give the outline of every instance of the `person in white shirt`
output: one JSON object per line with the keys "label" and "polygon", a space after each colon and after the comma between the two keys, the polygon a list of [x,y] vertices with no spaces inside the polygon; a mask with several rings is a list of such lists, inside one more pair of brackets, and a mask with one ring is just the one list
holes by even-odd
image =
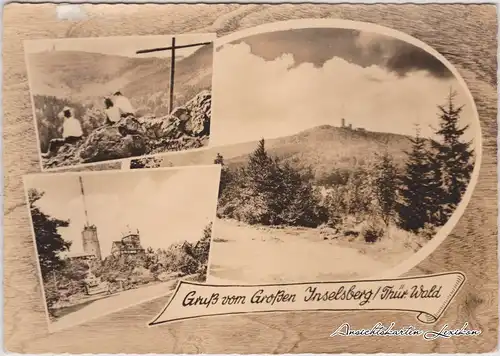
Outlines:
{"label": "person in white shirt", "polygon": [[119,90],[118,92],[114,93],[113,96],[114,105],[119,109],[121,117],[125,117],[131,115],[135,115],[135,110],[129,100],[129,99],[124,96],[123,95]]}
{"label": "person in white shirt", "polygon": [[106,98],[104,102],[106,109],[105,108],[106,118],[106,124],[111,125],[119,121],[121,117],[119,108],[113,104],[112,100],[110,98]]}
{"label": "person in white shirt", "polygon": [[63,138],[57,138],[51,139],[49,143],[47,152],[41,155],[45,158],[49,158],[52,154],[56,153],[61,146],[67,143],[72,144],[76,144],[82,139],[83,133],[82,127],[80,121],[73,116],[72,109],[66,106],[61,113],[64,121],[62,128],[62,134]]}
{"label": "person in white shirt", "polygon": [[74,143],[80,140],[83,135],[83,132],[80,121],[75,118],[74,117],[70,108],[65,108],[63,111],[64,120],[63,127],[63,137],[67,143]]}

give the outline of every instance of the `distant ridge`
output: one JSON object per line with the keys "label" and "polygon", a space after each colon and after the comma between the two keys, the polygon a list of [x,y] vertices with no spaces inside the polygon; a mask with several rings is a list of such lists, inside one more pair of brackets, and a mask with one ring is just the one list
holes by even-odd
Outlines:
{"label": "distant ridge", "polygon": [[[381,153],[386,149],[394,158],[395,162],[399,168],[403,169],[406,156],[405,152],[411,149],[411,137],[399,134],[368,131],[361,131],[327,125],[321,125],[290,136],[266,140],[266,147],[270,155],[279,157],[283,160],[302,166],[311,166],[317,179],[321,178],[335,170],[351,170],[355,167],[361,166],[376,153]],[[227,165],[234,168],[245,165],[248,159],[248,155],[256,149],[258,140],[244,143],[214,147],[208,150],[199,152],[188,152],[164,158],[164,165],[212,164],[217,152],[222,155]]]}
{"label": "distant ridge", "polygon": [[[281,138],[266,140],[266,146],[270,154],[281,157],[284,161],[296,162],[301,165],[311,166],[315,172],[316,176],[320,176],[333,169],[350,169],[356,166],[364,165],[369,158],[375,153],[381,153],[386,149],[394,158],[397,165],[402,168],[406,156],[405,152],[411,148],[410,136],[391,133],[385,133],[369,131],[363,131],[327,125],[322,125],[301,132],[297,134]],[[248,154],[228,158],[228,164],[239,165],[245,162]],[[257,141],[246,145],[252,146],[252,150],[256,147]]]}
{"label": "distant ridge", "polygon": [[[170,72],[170,58],[146,57],[138,58],[79,51],[51,51],[39,53],[28,54],[29,75],[31,90],[34,95],[52,96],[85,102],[97,97],[108,95],[113,91],[120,90],[131,99],[144,97],[160,91],[168,91]],[[191,91],[196,93],[211,86],[211,79],[213,46],[209,45],[200,48],[191,55],[176,61],[176,84],[178,91],[183,91],[188,85]]]}

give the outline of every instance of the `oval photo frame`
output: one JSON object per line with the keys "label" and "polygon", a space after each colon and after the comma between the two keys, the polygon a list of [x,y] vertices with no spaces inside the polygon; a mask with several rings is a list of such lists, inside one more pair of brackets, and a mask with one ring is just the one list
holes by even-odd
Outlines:
{"label": "oval photo frame", "polygon": [[[473,116],[470,126],[474,133],[473,144],[475,155],[474,167],[466,190],[459,204],[446,223],[442,226],[433,238],[407,259],[401,262],[394,267],[367,278],[389,278],[401,276],[416,266],[434,252],[452,231],[462,216],[471,198],[478,179],[482,156],[482,140],[480,123],[476,105],[468,87],[463,78],[452,64],[443,56],[427,44],[405,33],[379,25],[348,20],[310,19],[303,19],[270,23],[246,29],[218,38],[215,43],[216,51],[224,45],[255,35],[273,32],[292,30],[318,28],[331,28],[364,31],[379,35],[383,35],[406,42],[423,50],[437,59],[449,70],[462,88],[468,101],[467,105],[471,105]],[[214,80],[213,94],[214,98],[225,95],[217,92],[217,86]],[[216,105],[212,108],[213,117],[217,119]],[[217,78],[217,66],[214,66],[214,79]]]}

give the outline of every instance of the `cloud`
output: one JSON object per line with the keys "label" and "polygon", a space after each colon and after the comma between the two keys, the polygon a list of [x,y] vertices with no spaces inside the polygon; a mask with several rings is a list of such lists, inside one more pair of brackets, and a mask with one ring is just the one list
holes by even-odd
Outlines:
{"label": "cloud", "polygon": [[339,126],[342,117],[357,127],[364,127],[369,130],[407,134],[414,134],[414,123],[422,125],[423,134],[431,135],[430,125],[437,126],[437,106],[445,101],[451,87],[458,91],[457,102],[465,105],[463,116],[467,124],[472,117],[472,108],[458,82],[453,78],[438,79],[421,70],[415,71],[402,76],[397,71],[374,65],[364,67],[335,56],[319,67],[307,62],[297,63],[293,54],[285,52],[271,62],[252,53],[250,46],[244,42],[234,45],[228,44],[218,51],[215,63],[213,115],[211,143],[215,145],[234,143],[281,136],[291,135],[314,126],[327,125]]}
{"label": "cloud", "polygon": [[385,36],[371,33],[360,32],[354,44],[361,49],[361,57],[371,58],[371,62],[385,68],[390,71],[395,73],[400,76],[404,76],[415,71],[425,71],[438,78],[449,78],[453,75],[441,61],[422,49],[406,42]]}
{"label": "cloud", "polygon": [[231,44],[240,44],[245,43],[250,46],[251,53],[268,61],[272,61],[286,53],[293,54],[297,66],[304,63],[310,63],[320,69],[327,61],[334,57],[340,57],[351,63],[364,67],[375,65],[382,67],[399,75],[403,76],[412,72],[422,70],[438,78],[450,78],[452,74],[443,63],[427,52],[420,48],[395,38],[370,32],[339,28],[304,28],[258,34],[235,41]]}

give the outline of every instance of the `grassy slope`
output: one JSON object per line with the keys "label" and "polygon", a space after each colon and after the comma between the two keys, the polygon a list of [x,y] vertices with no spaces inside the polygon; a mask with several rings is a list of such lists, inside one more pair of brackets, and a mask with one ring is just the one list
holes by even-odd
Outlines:
{"label": "grassy slope", "polygon": [[[404,151],[410,149],[411,143],[408,136],[389,133],[383,133],[367,131],[365,132],[355,131],[325,125],[313,128],[291,136],[265,141],[269,154],[279,156],[285,160],[296,161],[301,165],[308,165],[312,167],[317,177],[321,177],[337,168],[348,170],[367,161],[375,153],[381,153],[386,147],[393,156],[397,164],[402,168],[405,155]],[[173,166],[203,164],[212,164],[217,153],[222,154],[227,164],[232,167],[239,167],[246,163],[248,156],[257,146],[257,141],[239,144],[216,147],[200,152],[188,152],[165,157],[162,166]]]}

